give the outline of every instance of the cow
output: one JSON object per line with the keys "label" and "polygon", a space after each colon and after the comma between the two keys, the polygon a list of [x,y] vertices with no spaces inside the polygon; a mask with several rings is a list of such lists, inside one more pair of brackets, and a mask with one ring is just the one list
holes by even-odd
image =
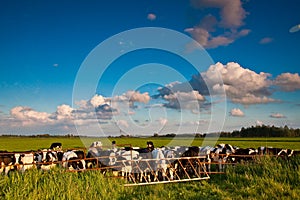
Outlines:
{"label": "cow", "polygon": [[183,153],[182,152],[181,158],[183,159],[178,160],[178,172],[177,174],[181,177],[183,177],[188,174],[192,176],[197,174],[195,173],[198,173],[194,170],[200,170],[199,166],[198,159],[191,157],[198,157],[199,155],[199,150],[200,148],[196,146],[192,146],[187,148],[189,149]]}
{"label": "cow", "polygon": [[233,163],[238,163],[244,161],[249,161],[253,160],[253,156],[254,156],[258,154],[258,149],[252,148],[237,148],[233,154],[229,156],[229,161]]}
{"label": "cow", "polygon": [[49,149],[40,150],[37,152],[35,152],[34,156],[34,160],[38,169],[42,169],[43,171],[47,171],[55,167],[59,164],[61,163],[63,155],[63,151],[57,148],[55,149],[57,150]]}
{"label": "cow", "polygon": [[93,142],[90,146],[90,148],[97,148],[102,149],[103,145],[101,141],[97,141]]}
{"label": "cow", "polygon": [[218,170],[221,171],[219,172],[224,171],[225,165],[230,155],[235,153],[235,148],[233,148],[233,146],[229,144],[219,144],[213,149],[215,150],[211,151],[210,155],[212,162],[217,163],[218,165]]}
{"label": "cow", "polygon": [[259,147],[258,150],[258,154],[261,155],[269,155],[279,157],[290,157],[293,153],[293,151],[291,150],[281,148],[265,147]]}
{"label": "cow", "polygon": [[15,155],[14,153],[10,153],[6,151],[0,151],[0,174],[5,173],[5,175],[9,175],[8,174],[10,171],[15,169],[15,165],[16,161]]}
{"label": "cow", "polygon": [[56,143],[52,143],[49,149],[54,150],[62,150],[62,143],[58,142],[54,142]]}
{"label": "cow", "polygon": [[203,146],[205,147],[200,147],[199,150],[199,156],[203,157],[205,157],[200,159],[203,163],[204,161],[204,167],[206,167],[206,171],[211,172],[211,160],[212,162],[211,156],[211,152],[213,152],[215,148],[210,146]]}
{"label": "cow", "polygon": [[26,172],[25,171],[34,167],[35,167],[34,153],[32,152],[25,152],[21,153],[17,153],[15,154],[15,158],[17,162],[15,164],[18,170],[22,172]]}
{"label": "cow", "polygon": [[84,159],[84,153],[83,151],[69,150],[63,154],[62,161],[62,166],[70,170],[82,170],[86,169],[86,163]]}
{"label": "cow", "polygon": [[121,165],[121,169],[120,169],[122,177],[129,177],[134,178],[131,176],[132,172],[136,172],[137,174],[142,173],[142,171],[140,167],[138,167],[139,165],[137,162],[141,159],[140,154],[138,151],[130,149],[131,150],[121,150],[118,152],[117,153],[118,155],[116,164],[119,166],[119,162]]}
{"label": "cow", "polygon": [[169,179],[172,180],[174,179],[174,175],[176,172],[178,165],[178,164],[179,163],[175,162],[176,154],[175,150],[171,149],[163,149],[165,158],[167,163],[167,175],[169,175]]}
{"label": "cow", "polygon": [[[102,150],[102,148],[96,147],[90,147],[87,154],[86,158],[88,159],[87,168],[94,168],[92,167],[103,168],[109,166],[115,165],[116,159],[116,152],[112,150]],[[105,169],[104,171],[106,171]]]}

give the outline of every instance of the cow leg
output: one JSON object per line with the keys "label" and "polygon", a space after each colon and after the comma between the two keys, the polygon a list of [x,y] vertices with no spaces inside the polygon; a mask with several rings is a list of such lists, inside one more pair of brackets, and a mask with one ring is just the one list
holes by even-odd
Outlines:
{"label": "cow leg", "polygon": [[5,170],[5,175],[8,175],[9,171],[15,167],[11,165],[9,165],[4,168]]}
{"label": "cow leg", "polygon": [[219,172],[222,172],[222,161],[221,157],[218,161],[218,166]]}
{"label": "cow leg", "polygon": [[0,174],[2,174],[5,168],[5,165],[2,161],[1,163]]}

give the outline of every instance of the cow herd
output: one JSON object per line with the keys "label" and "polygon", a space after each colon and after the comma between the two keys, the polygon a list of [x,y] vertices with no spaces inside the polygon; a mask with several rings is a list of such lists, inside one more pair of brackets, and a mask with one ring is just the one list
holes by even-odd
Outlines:
{"label": "cow herd", "polygon": [[254,148],[241,148],[235,147],[229,144],[219,144],[214,147],[208,146],[201,147],[193,146],[185,146],[163,147],[155,148],[153,142],[149,141],[146,148],[132,147],[117,147],[113,141],[111,148],[104,148],[101,141],[96,141],[86,150],[69,150],[63,151],[61,143],[53,143],[50,148],[37,151],[23,152],[14,152],[0,151],[0,174],[7,174],[13,170],[24,172],[31,168],[35,168],[47,171],[55,167],[59,166],[71,171],[79,171],[91,169],[101,170],[102,172],[124,177],[128,177],[143,182],[166,180],[177,180],[186,177],[198,176],[202,173],[218,172],[222,172],[227,164],[233,164],[244,161],[249,161],[258,155],[271,155],[286,159],[294,155],[299,154],[299,151],[288,149],[264,147]]}

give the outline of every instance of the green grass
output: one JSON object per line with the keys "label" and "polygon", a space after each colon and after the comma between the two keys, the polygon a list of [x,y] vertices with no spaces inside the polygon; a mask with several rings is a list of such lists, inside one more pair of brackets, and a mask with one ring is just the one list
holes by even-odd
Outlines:
{"label": "green grass", "polygon": [[76,173],[66,172],[62,169],[58,168],[48,172],[42,172],[35,169],[27,171],[24,173],[13,172],[8,176],[1,176],[0,183],[0,199],[38,199],[42,200],[51,199],[105,199],[125,199],[146,199],[160,200],[164,199],[247,199],[300,199],[300,157],[295,157],[289,160],[284,160],[266,157],[258,160],[254,163],[245,163],[232,167],[228,167],[226,175],[213,175],[209,181],[198,181],[183,183],[162,184],[158,185],[127,187],[123,186],[124,180],[113,178],[106,178],[98,171],[90,171],[82,173]]}
{"label": "green grass", "polygon": [[[173,146],[176,145],[191,145],[202,146],[203,138],[198,138],[194,139],[188,138],[159,138],[161,137],[153,138],[154,137],[146,138],[110,138],[110,140],[102,138],[81,138],[73,137],[69,138],[61,137],[12,137],[2,136],[0,139],[0,150],[17,151],[21,151],[42,149],[50,147],[51,143],[56,142],[61,142],[64,149],[71,148],[82,148],[87,147],[94,141],[101,140],[106,146],[110,146],[111,140],[115,140],[118,144],[132,144],[133,146],[146,147],[146,142],[150,140],[153,141],[156,147],[165,146],[169,146],[171,141]],[[300,147],[300,138],[219,138],[218,143],[228,143],[242,148],[247,147],[254,147],[265,146],[282,148],[299,149]],[[211,145],[214,145],[212,138],[207,138],[208,142],[211,141]]]}

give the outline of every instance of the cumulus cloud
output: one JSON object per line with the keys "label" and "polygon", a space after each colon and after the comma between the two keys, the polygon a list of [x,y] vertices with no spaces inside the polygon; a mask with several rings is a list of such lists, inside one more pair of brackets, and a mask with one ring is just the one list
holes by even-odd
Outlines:
{"label": "cumulus cloud", "polygon": [[29,107],[26,107],[18,106],[11,109],[10,114],[14,119],[22,121],[24,125],[27,124],[31,124],[35,122],[44,123],[50,122],[51,120],[50,118],[51,114],[44,112],[40,112],[36,111]]}
{"label": "cumulus cloud", "polygon": [[178,91],[174,93],[172,93],[168,95],[164,95],[163,97],[168,103],[164,106],[171,108],[178,109],[182,109],[199,110],[200,106],[199,103],[205,101],[205,97],[198,93],[200,92],[194,90],[190,92],[180,92]]}
{"label": "cumulus cloud", "polygon": [[[245,29],[239,30],[240,27],[244,25],[244,20],[247,14],[243,8],[241,0],[191,0],[191,6],[196,9],[202,11],[207,8],[215,8],[219,9],[219,15],[215,16],[211,13],[202,18],[200,22],[192,27],[184,30],[192,35],[191,36],[205,48],[215,48],[219,46],[226,46],[232,43],[237,39],[244,36],[248,35],[251,31],[249,29]],[[218,33],[218,31],[222,31],[225,33]],[[220,19],[219,21],[216,19]]]}
{"label": "cumulus cloud", "polygon": [[147,15],[147,19],[151,21],[157,20],[156,19],[156,15],[152,13],[150,13]]}
{"label": "cumulus cloud", "polygon": [[105,98],[102,96],[97,94],[93,96],[90,101],[91,105],[94,105],[92,106],[96,107],[103,105],[108,103],[107,102]]}
{"label": "cumulus cloud", "polygon": [[56,111],[57,115],[63,116],[70,117],[71,117],[73,110],[73,108],[68,105],[64,104],[57,107],[57,113]]}
{"label": "cumulus cloud", "polygon": [[269,37],[265,37],[263,38],[258,42],[261,44],[267,44],[272,42],[273,40],[274,39]]}
{"label": "cumulus cloud", "polygon": [[270,117],[273,118],[285,118],[287,117],[280,113],[273,113],[275,114],[271,114]]}
{"label": "cumulus cloud", "polygon": [[232,116],[239,117],[243,117],[244,115],[244,114],[241,110],[237,108],[233,108],[230,112],[231,117]]}
{"label": "cumulus cloud", "polygon": [[166,106],[174,108],[180,108],[178,102],[172,100],[178,98],[175,93],[179,94],[184,93],[188,94],[195,90],[203,97],[209,95],[215,95],[226,94],[226,96],[231,102],[241,104],[245,106],[256,104],[265,104],[275,102],[280,102],[281,100],[272,98],[273,93],[279,90],[286,91],[284,92],[291,91],[300,90],[300,77],[298,73],[293,74],[291,73],[284,73],[279,75],[273,80],[271,74],[264,72],[256,72],[241,66],[239,63],[231,62],[224,64],[219,62],[213,65],[212,65],[205,71],[198,75],[194,75],[190,81],[182,83],[178,82],[174,82],[157,89],[159,93],[156,97],[161,97],[170,102]]}
{"label": "cumulus cloud", "polygon": [[131,106],[133,106],[133,103],[136,102],[147,104],[150,101],[151,97],[150,97],[148,92],[142,93],[141,93],[138,91],[133,91],[131,90],[119,96],[112,97],[112,101],[114,105],[118,104],[118,102],[123,102],[127,103]]}
{"label": "cumulus cloud", "polygon": [[274,82],[275,85],[279,86],[280,89],[284,91],[292,91],[299,90],[300,88],[300,77],[298,73],[293,74],[289,73],[284,73],[278,76],[277,76]]}
{"label": "cumulus cloud", "polygon": [[145,104],[149,102],[150,98],[149,93],[147,92],[141,94],[140,92],[136,91],[127,91],[126,96],[130,101],[135,102],[145,103]]}
{"label": "cumulus cloud", "polygon": [[[287,92],[292,91],[300,90],[300,77],[298,73],[293,74],[291,73],[283,73],[279,75],[273,80],[271,74],[264,72],[256,72],[241,66],[239,63],[231,62],[224,64],[219,62],[213,65],[212,65],[205,71],[198,75],[194,75],[190,81],[182,83],[178,82],[174,82],[165,85],[165,87],[158,88],[159,94],[155,97],[161,97],[170,102],[164,106],[175,108],[180,108],[179,102],[174,99],[180,99],[182,94],[191,94],[191,92],[197,91],[199,95],[203,98],[208,95],[215,95],[226,94],[226,96],[231,102],[241,104],[245,106],[256,104],[265,104],[275,102],[280,102],[281,100],[272,98],[273,93],[279,90]],[[205,99],[197,99],[202,101]]]}
{"label": "cumulus cloud", "polygon": [[[271,74],[260,72],[259,74],[249,69],[245,69],[237,63],[230,62],[225,65],[221,63],[216,63],[215,65],[211,65],[207,71],[201,74],[206,82],[212,90],[210,91],[217,93],[221,90],[225,90],[227,96],[231,101],[235,103],[239,103],[244,105],[264,103],[275,102],[276,100],[269,97],[272,94],[269,88],[272,82],[269,78]],[[223,83],[220,83],[219,75],[223,81]]]}

